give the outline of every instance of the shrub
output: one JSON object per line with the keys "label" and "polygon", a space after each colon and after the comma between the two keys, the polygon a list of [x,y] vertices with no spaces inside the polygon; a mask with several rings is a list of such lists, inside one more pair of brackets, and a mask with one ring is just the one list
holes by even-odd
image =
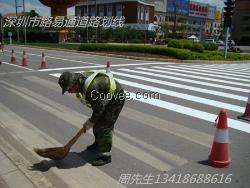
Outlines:
{"label": "shrub", "polygon": [[183,48],[186,49],[191,49],[193,45],[194,44],[190,41],[186,39],[183,39],[179,41],[183,44]]}
{"label": "shrub", "polygon": [[204,46],[200,43],[197,43],[193,44],[193,45],[191,49],[191,51],[200,52],[201,54],[204,50]]}
{"label": "shrub", "polygon": [[169,47],[178,48],[182,49],[183,47],[183,45],[179,40],[173,39],[169,41],[168,44]]}
{"label": "shrub", "polygon": [[202,43],[203,47],[204,45],[205,50],[214,51],[212,50],[217,50],[218,49],[218,45],[214,43]]}

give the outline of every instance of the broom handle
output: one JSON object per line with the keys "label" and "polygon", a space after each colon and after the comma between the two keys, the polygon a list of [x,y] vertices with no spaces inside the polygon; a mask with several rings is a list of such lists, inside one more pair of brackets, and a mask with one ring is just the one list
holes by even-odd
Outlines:
{"label": "broom handle", "polygon": [[86,132],[85,128],[83,128],[85,127],[81,128],[77,134],[63,147],[67,147],[71,148],[71,147],[78,139],[82,134]]}

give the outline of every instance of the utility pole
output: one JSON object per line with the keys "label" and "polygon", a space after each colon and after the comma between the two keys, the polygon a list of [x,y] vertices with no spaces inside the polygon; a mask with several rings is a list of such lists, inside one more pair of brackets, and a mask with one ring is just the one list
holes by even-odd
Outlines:
{"label": "utility pole", "polygon": [[[95,19],[97,16],[97,0],[95,0]],[[96,27],[96,30],[95,37],[96,35],[95,40],[96,38],[95,42],[97,43],[97,40],[98,36],[97,38],[98,31],[98,27]]]}
{"label": "utility pole", "polygon": [[[17,42],[19,43],[20,42],[19,35],[19,29],[16,25],[17,37]],[[15,4],[16,12],[16,17],[17,15],[17,0],[15,0]]]}
{"label": "utility pole", "polygon": [[231,27],[232,21],[233,10],[235,6],[235,0],[228,0],[225,2],[226,8],[225,6],[224,19],[225,37],[225,40],[224,55],[225,60],[227,56],[228,41],[229,29]]}
{"label": "utility pole", "polygon": [[[87,39],[87,43],[89,43],[89,37],[88,34],[89,36],[88,31],[88,24],[86,28]],[[89,11],[88,0],[87,1],[87,17],[89,17]]]}
{"label": "utility pole", "polygon": [[[26,28],[26,26],[24,26],[24,42],[26,45],[27,41]],[[23,0],[23,15],[25,15],[25,0]]]}

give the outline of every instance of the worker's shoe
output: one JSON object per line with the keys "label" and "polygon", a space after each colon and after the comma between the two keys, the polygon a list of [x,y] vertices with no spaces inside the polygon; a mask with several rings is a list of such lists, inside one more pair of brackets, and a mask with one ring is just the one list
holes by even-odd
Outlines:
{"label": "worker's shoe", "polygon": [[111,162],[111,156],[110,155],[108,156],[98,156],[97,159],[92,162],[92,165],[95,166],[102,166]]}
{"label": "worker's shoe", "polygon": [[91,145],[87,146],[87,150],[94,151],[92,150],[97,150],[97,143],[95,142]]}

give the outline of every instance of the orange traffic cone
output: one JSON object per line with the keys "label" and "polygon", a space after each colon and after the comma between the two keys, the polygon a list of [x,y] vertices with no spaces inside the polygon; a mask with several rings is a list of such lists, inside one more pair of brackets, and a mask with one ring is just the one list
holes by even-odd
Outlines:
{"label": "orange traffic cone", "polygon": [[[220,168],[228,166],[231,162],[229,154],[229,137],[227,119],[227,113],[225,109],[221,110],[216,120],[216,121],[215,125],[217,129],[216,132],[214,139],[213,144],[210,155],[209,154],[208,162],[211,166],[215,167]],[[218,123],[217,121],[218,119]]]}
{"label": "orange traffic cone", "polygon": [[26,50],[24,48],[23,52],[22,65],[20,66],[27,66],[27,59]]}
{"label": "orange traffic cone", "polygon": [[16,61],[16,55],[14,51],[14,49],[12,49],[11,63],[14,64],[18,63]]}
{"label": "orange traffic cone", "polygon": [[107,61],[106,72],[107,73],[111,73],[110,67],[110,63],[111,62]]}
{"label": "orange traffic cone", "polygon": [[41,69],[48,68],[47,62],[45,56],[44,52],[42,52],[42,56],[41,67],[40,66]]}
{"label": "orange traffic cone", "polygon": [[246,106],[245,113],[242,115],[237,117],[240,119],[246,120],[250,121],[250,91],[249,94],[248,101]]}

